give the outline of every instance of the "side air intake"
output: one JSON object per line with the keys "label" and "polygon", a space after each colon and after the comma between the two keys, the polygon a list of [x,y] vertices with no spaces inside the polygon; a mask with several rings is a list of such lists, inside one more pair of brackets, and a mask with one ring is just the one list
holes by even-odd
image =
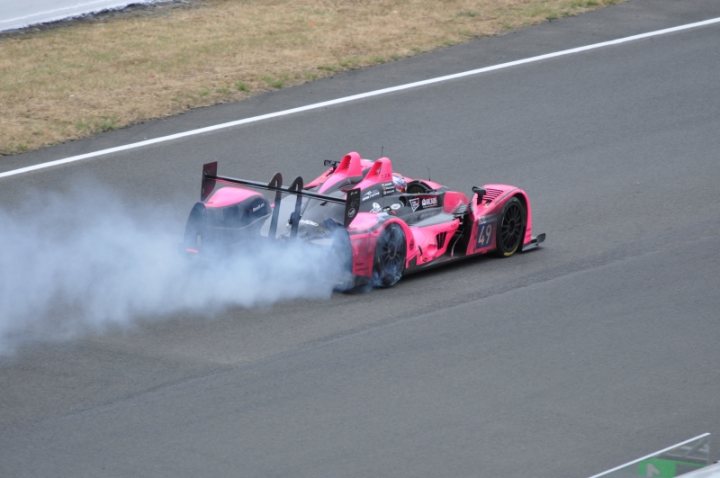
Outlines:
{"label": "side air intake", "polygon": [[502,194],[502,190],[495,189],[491,188],[486,188],[486,192],[483,198],[483,202],[484,204],[488,204],[492,202],[496,199]]}

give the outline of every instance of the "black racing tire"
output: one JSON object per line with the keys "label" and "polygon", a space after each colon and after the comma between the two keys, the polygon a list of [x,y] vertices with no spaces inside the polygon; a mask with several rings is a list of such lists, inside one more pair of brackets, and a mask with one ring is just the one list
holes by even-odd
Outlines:
{"label": "black racing tire", "polygon": [[402,227],[397,224],[390,224],[383,231],[378,238],[375,249],[375,254],[373,267],[372,284],[374,287],[383,288],[391,287],[397,283],[402,277],[405,267],[405,262],[407,253],[406,240]]}
{"label": "black racing tire", "polygon": [[498,224],[496,234],[496,255],[500,257],[509,257],[513,255],[521,249],[526,227],[526,222],[527,214],[524,204],[516,197],[512,197],[505,205]]}
{"label": "black racing tire", "polygon": [[202,249],[203,245],[206,227],[205,206],[201,203],[196,203],[189,215],[186,225],[184,237],[184,247],[198,250]]}
{"label": "black racing tire", "polygon": [[352,245],[347,231],[339,227],[333,232],[330,256],[330,260],[339,265],[342,276],[340,282],[334,286],[334,290],[339,292],[348,293],[354,292],[356,287],[356,278],[352,275],[353,259]]}

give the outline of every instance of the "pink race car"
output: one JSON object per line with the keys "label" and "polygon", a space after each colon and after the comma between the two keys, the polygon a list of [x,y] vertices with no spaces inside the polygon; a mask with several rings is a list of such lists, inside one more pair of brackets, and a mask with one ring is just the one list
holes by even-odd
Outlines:
{"label": "pink race car", "polygon": [[218,176],[216,163],[204,164],[201,199],[192,209],[186,226],[185,249],[192,256],[221,248],[235,247],[253,238],[284,240],[296,238],[338,250],[352,276],[351,282],[338,287],[345,289],[368,286],[387,287],[395,285],[405,273],[469,256],[491,253],[504,258],[536,248],[545,238],[545,233],[533,237],[530,199],[524,191],[514,186],[495,183],[473,188],[471,197],[427,179],[412,179],[394,172],[389,158],[383,157],[372,162],[351,151],[339,161],[324,161],[329,168],[307,185],[299,176],[286,188],[279,173],[268,183]]}

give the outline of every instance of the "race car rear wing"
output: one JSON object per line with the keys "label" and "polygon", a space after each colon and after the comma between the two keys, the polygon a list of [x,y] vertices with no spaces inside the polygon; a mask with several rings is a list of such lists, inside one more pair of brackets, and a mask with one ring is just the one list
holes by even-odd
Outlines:
{"label": "race car rear wing", "polygon": [[303,190],[304,183],[302,177],[297,177],[288,188],[282,186],[282,174],[276,173],[268,184],[255,181],[221,176],[217,175],[218,167],[217,162],[203,164],[201,195],[201,201],[205,201],[213,192],[218,182],[236,184],[262,190],[275,191],[272,217],[270,227],[270,237],[274,237],[277,227],[280,202],[284,194],[291,194],[296,196],[294,215],[295,219],[291,224],[291,236],[296,237],[301,213],[302,198],[307,197],[323,201],[327,201],[344,205],[344,227],[348,226],[356,216],[359,210],[361,194],[360,189],[352,189],[348,191],[345,199],[316,193]]}

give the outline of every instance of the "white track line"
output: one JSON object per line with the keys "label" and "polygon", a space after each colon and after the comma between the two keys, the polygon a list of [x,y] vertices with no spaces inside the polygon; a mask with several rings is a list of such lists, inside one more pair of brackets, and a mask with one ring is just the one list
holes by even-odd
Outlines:
{"label": "white track line", "polygon": [[564,50],[463,72],[433,78],[344,97],[280,111],[209,126],[151,139],[74,156],[0,173],[1,179],[68,164],[175,140],[275,118],[287,116],[355,101],[471,76],[584,52],[692,29],[720,23],[720,17],[702,21],[598,43]]}
{"label": "white track line", "polygon": [[705,433],[676,444],[629,462],[624,464],[605,471],[599,474],[594,475],[589,478],[599,478],[610,474],[623,468],[628,467],[654,457],[671,450],[682,446],[690,443],[697,440],[710,436],[710,433]]}

